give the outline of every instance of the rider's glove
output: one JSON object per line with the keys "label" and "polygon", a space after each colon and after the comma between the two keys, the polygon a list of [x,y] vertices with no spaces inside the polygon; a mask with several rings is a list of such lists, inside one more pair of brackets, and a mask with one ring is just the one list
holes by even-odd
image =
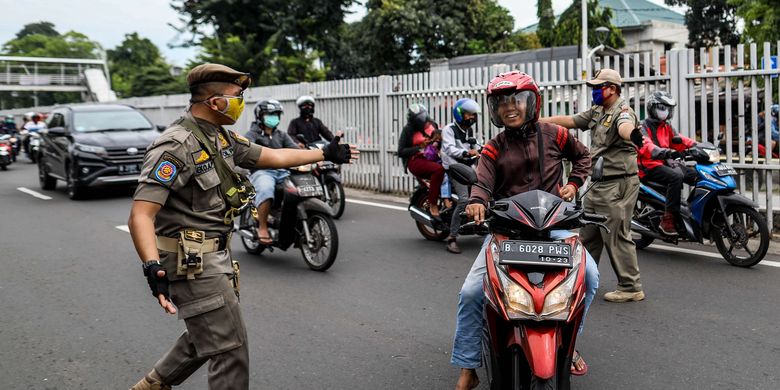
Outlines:
{"label": "rider's glove", "polygon": [[654,153],[656,157],[657,155],[657,159],[664,160],[671,159],[675,159],[682,158],[682,157],[681,153],[673,149],[667,148],[660,148]]}
{"label": "rider's glove", "polygon": [[163,294],[166,299],[170,299],[169,286],[167,275],[159,276],[157,275],[160,270],[166,272],[165,270],[158,261],[150,261],[144,264],[143,269],[144,276],[146,277],[153,296],[158,299],[159,294]]}
{"label": "rider's glove", "polygon": [[642,148],[643,146],[644,140],[643,135],[640,128],[636,128],[631,132],[630,136],[630,140],[635,144],[637,148]]}
{"label": "rider's glove", "polygon": [[330,161],[337,164],[342,164],[349,163],[351,159],[351,152],[349,144],[339,144],[340,136],[336,136],[331,142],[323,147],[323,153],[325,161]]}

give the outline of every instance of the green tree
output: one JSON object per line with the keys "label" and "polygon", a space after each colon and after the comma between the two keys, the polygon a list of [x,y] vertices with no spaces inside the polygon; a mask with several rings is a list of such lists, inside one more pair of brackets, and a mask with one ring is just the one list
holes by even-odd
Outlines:
{"label": "green tree", "polygon": [[[685,15],[685,21],[689,31],[689,47],[707,47],[723,45],[733,45],[739,43],[740,39],[736,31],[737,23],[737,17],[735,5],[730,4],[730,0],[665,0],[666,5],[683,6],[688,6]],[[757,1],[751,0],[744,3],[754,3]],[[746,21],[746,30],[748,24]]]}
{"label": "green tree", "polygon": [[48,36],[60,36],[59,32],[55,29],[55,25],[50,22],[40,21],[42,22],[30,23],[25,25],[16,35],[16,39],[24,38],[25,36],[37,34]]}
{"label": "green tree", "polygon": [[744,20],[744,31],[743,40],[749,42],[775,42],[780,40],[780,8],[775,0],[728,0],[728,5],[735,7],[735,11],[738,16]]}
{"label": "green tree", "polygon": [[[98,43],[91,40],[85,35],[74,31],[70,31],[61,35],[55,29],[53,24],[48,22],[39,22],[26,25],[16,34],[16,38],[9,40],[2,45],[2,55],[15,56],[70,58],[85,58],[92,59],[100,57],[102,49]],[[5,107],[28,107],[34,105],[35,96],[39,105],[52,105],[58,103],[65,103],[82,100],[80,93],[64,92],[20,92],[16,93],[1,92],[0,99]]]}
{"label": "green tree", "polygon": [[537,34],[540,43],[545,47],[552,47],[555,37],[555,18],[552,6],[552,0],[537,0],[537,15],[539,19]]}
{"label": "green tree", "polygon": [[[604,44],[614,48],[620,48],[625,46],[625,42],[619,29],[612,24],[611,20],[613,16],[611,9],[602,8],[598,6],[598,0],[589,0],[587,5],[588,13],[588,46],[593,47],[600,45],[596,38],[595,29],[598,27],[607,27],[610,31],[609,37]],[[581,41],[581,0],[575,0],[573,4],[562,13],[555,27],[555,35],[551,46],[579,45]]]}
{"label": "green tree", "polygon": [[[344,14],[354,0],[323,0],[315,2],[308,0],[273,0],[259,1],[243,0],[228,2],[217,0],[198,1],[175,1],[172,7],[183,15],[186,29],[193,34],[194,42],[203,47],[197,62],[210,61],[238,64],[236,68],[248,71],[252,74],[256,84],[269,84],[293,80],[297,82],[321,80],[325,75],[324,69],[328,69],[328,63],[336,61],[341,45],[338,35],[344,25]],[[202,26],[212,26],[214,34],[205,31]],[[320,68],[313,66],[321,61],[326,65]],[[291,68],[280,68],[283,64]],[[312,64],[302,64],[308,60]]]}
{"label": "green tree", "polygon": [[179,93],[186,92],[186,85],[183,80],[174,78],[170,72],[170,66],[165,61],[156,45],[148,39],[140,37],[137,32],[126,34],[123,42],[113,49],[108,49],[107,54],[112,81],[112,86],[119,96],[124,97]]}

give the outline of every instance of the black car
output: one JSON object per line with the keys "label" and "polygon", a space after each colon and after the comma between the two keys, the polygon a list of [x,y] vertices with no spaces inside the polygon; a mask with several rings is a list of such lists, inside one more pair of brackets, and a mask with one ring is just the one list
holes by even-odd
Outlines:
{"label": "black car", "polygon": [[48,130],[42,131],[42,141],[38,163],[40,186],[45,190],[54,190],[58,179],[67,182],[68,195],[72,199],[84,198],[91,188],[109,186],[127,186],[136,185],[146,149],[159,135],[159,129],[139,111],[130,106],[114,104],[92,104],[88,105],[59,106],[53,109],[48,118],[47,124]]}

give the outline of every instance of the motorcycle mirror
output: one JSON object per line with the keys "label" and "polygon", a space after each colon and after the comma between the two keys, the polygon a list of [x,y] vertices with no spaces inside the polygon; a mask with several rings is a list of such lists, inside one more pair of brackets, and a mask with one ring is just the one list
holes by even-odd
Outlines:
{"label": "motorcycle mirror", "polygon": [[68,133],[67,132],[66,128],[62,127],[54,127],[47,130],[48,134],[55,136],[64,136]]}
{"label": "motorcycle mirror", "polygon": [[672,138],[672,143],[678,145],[682,144],[683,142],[681,137],[680,136],[676,136]]}
{"label": "motorcycle mirror", "polygon": [[162,132],[166,129],[166,126],[162,125],[156,125],[156,127],[157,131]]}
{"label": "motorcycle mirror", "polygon": [[472,137],[470,138],[468,138],[467,141],[468,144],[473,145],[477,144],[477,142],[476,138]]}
{"label": "motorcycle mirror", "polygon": [[464,164],[456,163],[450,165],[449,170],[450,177],[454,180],[462,184],[467,185],[474,185],[477,181],[476,172],[472,169]]}

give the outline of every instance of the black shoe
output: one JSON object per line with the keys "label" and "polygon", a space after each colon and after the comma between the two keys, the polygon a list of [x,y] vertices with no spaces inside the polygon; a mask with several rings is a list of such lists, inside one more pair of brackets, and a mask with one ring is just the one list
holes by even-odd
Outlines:
{"label": "black shoe", "polygon": [[447,251],[456,254],[460,254],[461,250],[458,245],[455,238],[452,239],[448,239],[447,248],[446,246]]}

